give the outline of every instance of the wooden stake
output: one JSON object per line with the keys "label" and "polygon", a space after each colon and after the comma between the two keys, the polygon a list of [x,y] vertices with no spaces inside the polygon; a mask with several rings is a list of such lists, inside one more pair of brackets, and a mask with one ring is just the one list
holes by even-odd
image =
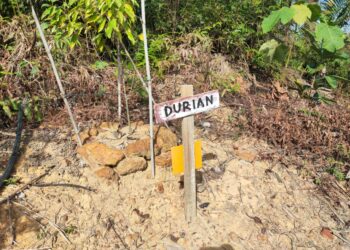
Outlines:
{"label": "wooden stake", "polygon": [[[185,165],[184,172],[184,189],[185,195],[184,193],[185,211],[185,216],[187,221],[190,222],[194,220],[196,216],[196,190],[195,167],[194,144],[194,116],[190,116],[183,119],[182,124],[182,137],[184,148],[184,161]],[[181,97],[187,97],[193,95],[193,85],[181,85]]]}
{"label": "wooden stake", "polygon": [[145,61],[146,65],[146,71],[148,88],[149,104],[149,110],[150,136],[150,144],[151,160],[152,176],[155,177],[155,169],[154,150],[154,146],[153,115],[153,109],[152,84],[150,70],[150,65],[149,61],[148,48],[147,38],[146,25],[145,4],[145,0],[141,0],[141,7],[142,21],[142,25],[144,44]]}

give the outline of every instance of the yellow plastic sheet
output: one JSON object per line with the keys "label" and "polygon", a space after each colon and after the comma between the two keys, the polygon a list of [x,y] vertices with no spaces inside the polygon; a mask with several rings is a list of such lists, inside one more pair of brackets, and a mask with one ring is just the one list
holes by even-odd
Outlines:
{"label": "yellow plastic sheet", "polygon": [[[183,144],[178,146],[174,147],[171,148],[172,166],[172,170],[174,175],[178,175],[183,173],[184,171],[184,148]],[[195,162],[195,168],[198,169],[202,168],[202,151],[201,147],[202,143],[201,140],[197,140],[194,142]]]}

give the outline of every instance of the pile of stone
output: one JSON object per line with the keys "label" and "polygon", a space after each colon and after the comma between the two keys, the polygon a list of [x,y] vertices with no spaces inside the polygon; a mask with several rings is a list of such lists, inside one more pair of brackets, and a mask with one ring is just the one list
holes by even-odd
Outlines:
{"label": "pile of stone", "polygon": [[[114,180],[118,180],[122,176],[137,172],[146,170],[151,156],[150,149],[149,126],[140,122],[134,123],[129,127],[120,128],[118,123],[108,123],[104,122],[98,126],[86,130],[80,133],[80,137],[84,143],[82,147],[78,147],[77,152],[84,162],[90,166],[98,177]],[[154,151],[156,156],[155,161],[157,167],[171,167],[171,147],[176,146],[178,142],[176,134],[166,127],[155,126],[154,130],[155,138],[155,149]]]}

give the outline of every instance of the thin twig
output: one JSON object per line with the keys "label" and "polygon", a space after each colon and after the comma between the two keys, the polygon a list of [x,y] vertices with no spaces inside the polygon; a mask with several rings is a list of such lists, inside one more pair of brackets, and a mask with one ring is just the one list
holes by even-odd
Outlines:
{"label": "thin twig", "polygon": [[[137,68],[132,58],[123,42],[120,42],[125,52],[135,71],[143,86],[147,93],[148,95],[149,93],[147,86],[147,85],[144,80],[140,72]],[[154,104],[153,96],[152,99],[152,100]]]}
{"label": "thin twig", "polygon": [[114,221],[109,218],[108,217],[108,222],[110,226],[119,240],[120,240],[123,245],[125,249],[129,249],[129,248],[126,244],[122,238],[117,232],[115,228],[115,224]]}
{"label": "thin twig", "polygon": [[[20,203],[16,202],[13,202],[16,204],[29,211],[39,218],[47,220],[47,221],[53,228],[57,230],[66,241],[66,242],[70,244],[72,243],[66,235],[63,229],[55,223],[51,221],[51,220],[44,216],[39,214],[39,213],[32,210]],[[37,219],[34,216],[32,217],[35,219]]]}
{"label": "thin twig", "polygon": [[7,199],[8,209],[9,225],[12,237],[12,243],[10,244],[14,245],[16,244],[17,246],[16,237],[15,231],[12,218],[12,202],[11,204],[10,199]]}
{"label": "thin twig", "polygon": [[50,172],[48,171],[47,171],[41,175],[37,177],[36,177],[21,187],[17,189],[9,195],[6,197],[0,200],[0,204],[6,202],[9,198],[10,200],[15,197],[15,195],[21,192],[26,189],[33,184],[42,178]]}
{"label": "thin twig", "polygon": [[333,236],[334,235],[338,238],[344,242],[349,246],[350,246],[350,241],[340,235],[340,234],[333,232]]}
{"label": "thin twig", "polygon": [[57,186],[68,187],[82,189],[89,191],[96,192],[96,189],[90,188],[92,187],[87,187],[75,184],[65,183],[35,183],[37,184],[33,184],[32,186],[41,187],[46,187]]}
{"label": "thin twig", "polygon": [[[129,130],[129,132],[130,134],[132,129],[131,128],[130,116],[128,102],[128,96],[127,98],[125,83],[123,79],[123,74],[122,77],[123,90],[124,94],[125,102],[127,117],[127,119]],[[123,72],[123,67],[122,70]]]}

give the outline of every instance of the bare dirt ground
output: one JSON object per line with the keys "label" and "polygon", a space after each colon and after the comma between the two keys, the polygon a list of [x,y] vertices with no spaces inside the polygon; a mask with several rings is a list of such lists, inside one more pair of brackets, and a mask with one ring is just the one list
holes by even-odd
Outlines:
{"label": "bare dirt ground", "polygon": [[[349,227],[350,213],[348,196],[340,197],[336,203],[322,194],[303,169],[262,159],[261,154],[275,154],[276,150],[264,142],[251,137],[241,137],[237,139],[218,140],[212,128],[204,128],[197,126],[196,137],[203,140],[204,165],[197,189],[198,193],[198,220],[190,224],[186,223],[184,216],[183,191],[179,176],[173,176],[170,168],[158,168],[155,180],[151,176],[150,166],[145,171],[121,177],[118,182],[99,178],[77,158],[75,146],[68,129],[63,128],[37,129],[28,138],[25,150],[16,168],[15,176],[20,177],[20,183],[8,186],[2,190],[0,200],[35,177],[49,171],[38,183],[61,183],[78,185],[92,189],[88,190],[77,187],[59,186],[31,186],[18,194],[12,203],[2,203],[0,213],[0,249],[194,249],[349,249],[350,234]],[[109,141],[114,142],[113,133],[108,132]],[[16,244],[11,245],[14,235]],[[103,133],[97,139],[102,140]]]}

